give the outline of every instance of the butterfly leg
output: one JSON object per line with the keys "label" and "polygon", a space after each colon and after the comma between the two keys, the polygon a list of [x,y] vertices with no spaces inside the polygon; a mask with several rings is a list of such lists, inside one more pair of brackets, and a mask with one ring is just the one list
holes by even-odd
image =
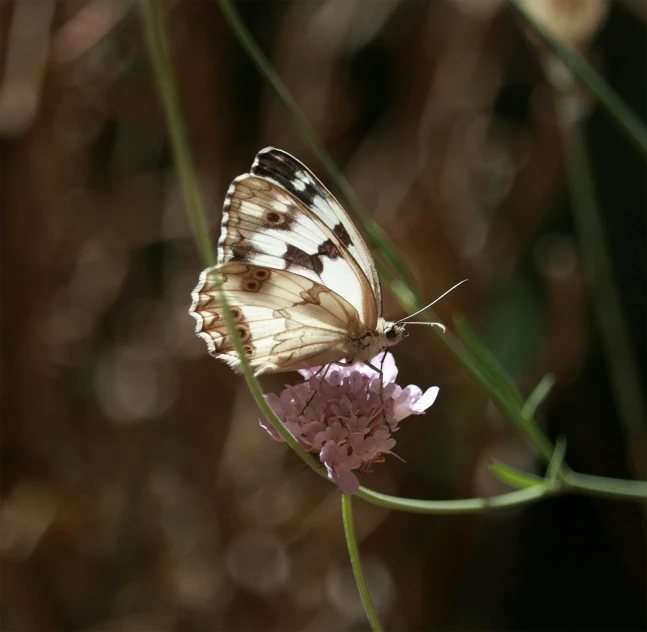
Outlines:
{"label": "butterfly leg", "polygon": [[[326,369],[329,365],[323,365],[319,367],[319,369],[310,377],[317,377],[322,370]],[[301,381],[296,384],[303,384],[308,382],[310,378],[306,379],[304,379]]]}
{"label": "butterfly leg", "polygon": [[386,357],[386,353],[383,353],[382,359],[380,365],[380,369],[368,361],[364,362],[365,365],[371,368],[379,374],[380,378],[380,399],[382,407],[382,411],[384,418],[386,424],[386,415],[384,411],[384,404],[383,391],[384,387],[383,374],[383,370],[384,364]]}
{"label": "butterfly leg", "polygon": [[[321,384],[325,378],[329,370],[333,363],[330,363],[322,367],[311,377],[316,377],[320,373],[322,369],[325,369],[323,374],[318,382]],[[310,404],[317,392],[317,390],[314,390],[306,403],[300,413],[301,416]]]}

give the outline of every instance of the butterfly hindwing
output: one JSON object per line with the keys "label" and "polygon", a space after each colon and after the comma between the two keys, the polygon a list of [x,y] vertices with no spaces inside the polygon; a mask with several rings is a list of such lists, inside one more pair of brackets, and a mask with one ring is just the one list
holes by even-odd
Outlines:
{"label": "butterfly hindwing", "polygon": [[206,341],[211,354],[224,360],[236,369],[240,363],[226,326],[223,310],[216,289],[216,284],[219,277],[231,309],[249,361],[256,373],[294,369],[307,365],[314,366],[344,359],[349,327],[358,327],[359,317],[355,308],[333,291],[305,277],[292,272],[243,263],[229,263],[204,270],[193,294],[191,312],[197,320],[197,333]]}
{"label": "butterfly hindwing", "polygon": [[374,260],[363,239],[350,218],[336,199],[313,173],[301,162],[286,152],[272,147],[267,147],[258,153],[252,166],[251,173],[276,183],[302,202],[305,207],[310,209],[330,228],[361,268],[369,282],[373,295],[380,311],[382,302],[380,282]]}

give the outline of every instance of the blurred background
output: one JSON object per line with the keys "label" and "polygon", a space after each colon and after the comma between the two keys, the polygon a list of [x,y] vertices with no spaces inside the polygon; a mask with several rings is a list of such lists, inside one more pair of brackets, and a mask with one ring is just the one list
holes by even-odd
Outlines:
{"label": "blurred background", "polygon": [[[267,438],[242,379],[208,355],[187,312],[201,266],[184,210],[136,2],[125,0],[6,0],[0,4],[0,55],[2,374],[0,549],[2,630],[37,631],[368,630],[348,562],[337,489],[305,469],[288,448]],[[463,313],[526,395],[549,370],[558,381],[539,419],[551,437],[567,437],[567,461],[577,471],[614,477],[645,478],[645,422],[636,397],[621,407],[613,376],[619,370],[646,384],[645,241],[646,184],[643,159],[583,90],[560,80],[554,61],[536,48],[506,5],[496,0],[313,0],[306,2],[237,2],[240,13],[375,220],[388,232],[407,261],[429,302],[464,277],[471,280],[438,304],[438,316],[451,327],[453,315]],[[512,511],[471,516],[419,516],[386,511],[356,499],[355,519],[373,594],[387,627],[396,630],[642,630],[647,626],[645,529],[640,505],[567,495]],[[226,187],[266,144],[288,150],[331,183],[238,44],[214,0],[174,0],[163,3],[183,107],[215,241]],[[490,458],[541,475],[542,462],[428,329],[412,328],[410,337],[395,350],[402,385],[440,386],[439,400],[426,415],[403,421],[394,457],[362,478],[362,484],[385,493],[436,500],[495,495],[509,490],[487,470]],[[582,52],[641,117],[646,113],[646,2],[533,0],[546,25]],[[618,356],[600,324],[610,308],[585,263],[602,256],[582,243],[581,226],[570,203],[557,102],[567,103],[569,123],[581,126],[589,153],[612,274],[633,357]],[[287,374],[262,378],[265,391],[278,391],[296,376]],[[394,319],[405,315],[387,292],[384,315]]]}

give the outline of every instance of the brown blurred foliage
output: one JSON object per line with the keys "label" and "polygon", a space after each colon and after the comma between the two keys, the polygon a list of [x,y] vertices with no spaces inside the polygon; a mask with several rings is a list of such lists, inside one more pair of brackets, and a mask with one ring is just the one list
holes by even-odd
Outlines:
{"label": "brown blurred foliage", "polygon": [[[2,400],[0,540],[2,630],[367,630],[345,551],[338,491],[304,469],[287,448],[266,438],[241,378],[208,357],[186,311],[201,268],[186,218],[135,2],[127,0],[26,0],[0,3],[0,101],[2,232]],[[238,8],[321,138],[344,169],[366,207],[396,242],[430,301],[464,277],[471,281],[442,301],[437,312],[451,326],[453,313],[465,313],[526,394],[547,371],[555,372],[559,385],[541,412],[549,434],[567,436],[569,464],[584,472],[621,477],[637,474],[616,409],[570,216],[551,94],[535,52],[502,3],[488,0],[378,1],[313,0],[308,2],[240,2]],[[389,628],[402,630],[641,629],[645,626],[645,538],[641,512],[632,505],[569,496],[505,514],[462,517],[397,515],[356,500],[356,523],[374,596]],[[222,198],[231,179],[248,169],[256,151],[269,144],[291,151],[326,179],[287,116],[244,55],[213,0],[177,0],[164,3],[172,51],[201,186],[216,239]],[[491,457],[539,473],[543,464],[427,330],[415,329],[396,352],[403,384],[440,385],[440,399],[426,416],[405,421],[395,450],[406,462],[390,459],[362,482],[373,489],[412,497],[446,499],[505,492],[486,467]],[[644,383],[645,373],[645,181],[639,157],[585,96],[583,106],[618,283]],[[645,15],[635,3],[614,4],[592,33],[588,56],[637,112],[645,112]],[[278,390],[292,375],[263,378],[266,390]],[[404,316],[387,294],[386,317]]]}

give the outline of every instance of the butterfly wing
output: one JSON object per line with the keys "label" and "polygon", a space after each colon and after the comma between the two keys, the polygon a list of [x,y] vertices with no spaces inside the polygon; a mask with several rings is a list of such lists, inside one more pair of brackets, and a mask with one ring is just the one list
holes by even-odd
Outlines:
{"label": "butterfly wing", "polygon": [[380,308],[371,284],[361,266],[334,231],[321,218],[317,212],[305,206],[303,202],[276,182],[256,175],[246,174],[234,179],[226,197],[223,213],[223,225],[218,252],[218,262],[222,264],[231,262],[252,264],[275,270],[286,270],[302,276],[331,290],[355,307],[363,323],[371,329],[376,326]]}
{"label": "butterfly wing", "polygon": [[352,305],[333,291],[303,276],[289,271],[242,263],[227,263],[204,270],[192,295],[193,301],[190,312],[196,318],[198,335],[206,341],[210,354],[224,360],[235,369],[239,368],[240,362],[224,319],[224,312],[216,290],[219,278],[229,304],[248,359],[256,374],[292,370],[308,366],[318,366],[343,359],[346,355],[349,330],[360,326],[358,313]]}
{"label": "butterfly wing", "polygon": [[336,199],[312,172],[293,156],[279,149],[268,147],[258,152],[252,167],[251,173],[276,183],[295,197],[307,208],[312,210],[338,238],[341,243],[361,268],[368,281],[377,306],[378,316],[381,316],[382,300],[379,276],[372,256],[359,232],[348,215]]}
{"label": "butterfly wing", "polygon": [[256,373],[293,370],[307,365],[316,366],[348,358],[350,343],[376,328],[381,312],[380,286],[373,260],[361,237],[339,204],[307,168],[284,152],[269,148],[258,153],[250,173],[237,178],[232,182],[225,200],[217,266],[204,271],[194,293],[190,312],[197,320],[196,333],[206,341],[211,354],[226,361],[236,370],[240,362],[225,324],[223,309],[216,291],[216,279],[221,279],[249,360]]}

